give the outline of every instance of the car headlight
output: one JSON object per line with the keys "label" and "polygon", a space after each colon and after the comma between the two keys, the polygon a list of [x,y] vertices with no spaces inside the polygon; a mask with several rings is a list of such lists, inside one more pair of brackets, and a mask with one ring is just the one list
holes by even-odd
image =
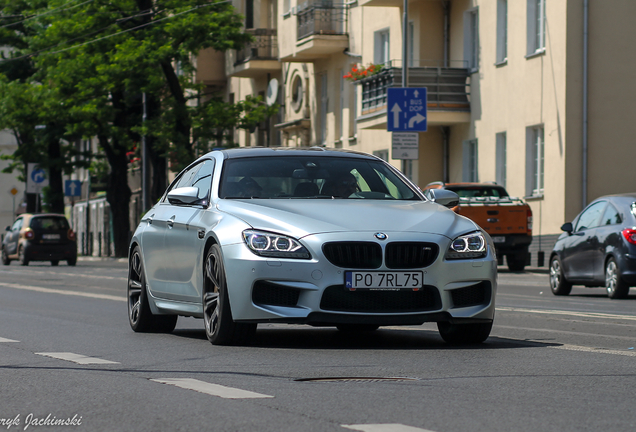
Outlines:
{"label": "car headlight", "polygon": [[267,232],[252,230],[245,230],[243,234],[244,241],[250,250],[257,255],[267,257],[305,259],[310,259],[311,256],[306,248],[300,244],[298,240],[288,236]]}
{"label": "car headlight", "polygon": [[446,259],[462,259],[481,258],[486,256],[487,246],[486,240],[482,232],[474,232],[469,234],[463,235],[458,237],[451,242],[449,249],[446,254]]}

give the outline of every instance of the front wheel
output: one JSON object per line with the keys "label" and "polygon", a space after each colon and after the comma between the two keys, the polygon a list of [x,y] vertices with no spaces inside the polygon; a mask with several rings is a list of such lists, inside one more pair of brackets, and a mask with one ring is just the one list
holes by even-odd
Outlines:
{"label": "front wheel", "polygon": [[523,271],[525,269],[527,257],[527,254],[507,254],[506,257],[508,267],[510,271],[519,272]]}
{"label": "front wheel", "polygon": [[10,265],[11,260],[9,259],[5,249],[3,247],[2,249],[1,257],[2,261],[2,264],[5,265]]}
{"label": "front wheel", "polygon": [[215,345],[222,345],[245,344],[255,333],[257,325],[252,323],[238,323],[234,322],[231,311],[221,248],[215,244],[208,251],[204,265],[204,284],[202,296],[205,329],[208,340]]}
{"label": "front wheel", "polygon": [[135,247],[131,256],[129,263],[128,285],[127,289],[128,297],[128,315],[131,328],[136,332],[145,332],[168,333],[173,331],[177,322],[177,315],[153,315],[148,302],[145,276],[139,247]]}
{"label": "front wheel", "polygon": [[58,266],[59,264],[59,260],[52,260],[51,262],[51,266]]}
{"label": "front wheel", "polygon": [[623,299],[627,297],[629,291],[629,287],[621,278],[618,266],[614,258],[610,258],[606,264],[605,277],[605,286],[609,298],[614,299]]}
{"label": "front wheel", "polygon": [[554,295],[562,296],[569,295],[572,289],[572,285],[565,278],[562,268],[561,263],[559,258],[555,255],[551,260],[550,267],[550,286],[551,290]]}
{"label": "front wheel", "polygon": [[446,343],[455,345],[462,344],[478,344],[484,342],[489,337],[493,324],[492,322],[484,323],[453,324],[446,322],[438,322],[437,324],[440,335]]}

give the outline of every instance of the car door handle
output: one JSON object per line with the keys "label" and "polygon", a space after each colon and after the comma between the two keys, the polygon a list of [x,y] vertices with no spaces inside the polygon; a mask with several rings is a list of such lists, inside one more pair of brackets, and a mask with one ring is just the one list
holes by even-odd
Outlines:
{"label": "car door handle", "polygon": [[147,218],[147,222],[148,224],[152,224],[153,219],[154,215],[153,213],[152,215]]}
{"label": "car door handle", "polygon": [[170,219],[167,220],[167,224],[169,228],[173,228],[174,224],[174,221],[176,216],[173,215]]}

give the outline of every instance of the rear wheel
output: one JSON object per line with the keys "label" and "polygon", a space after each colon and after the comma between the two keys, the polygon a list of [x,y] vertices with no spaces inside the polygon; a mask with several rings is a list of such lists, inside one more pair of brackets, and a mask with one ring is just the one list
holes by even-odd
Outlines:
{"label": "rear wheel", "polygon": [[606,264],[605,277],[605,286],[609,298],[614,299],[623,299],[627,297],[629,291],[629,287],[621,278],[618,266],[614,258],[610,258]]}
{"label": "rear wheel", "polygon": [[216,243],[208,251],[204,265],[204,284],[202,298],[205,330],[208,340],[215,345],[223,345],[244,344],[252,338],[255,333],[257,325],[253,323],[236,323],[233,319],[228,295],[226,279],[221,249]]}
{"label": "rear wheel", "polygon": [[506,258],[509,270],[517,272],[525,269],[527,257],[527,254],[507,254]]}
{"label": "rear wheel", "polygon": [[75,266],[77,261],[77,257],[72,258],[67,260],[67,265],[70,266]]}
{"label": "rear wheel", "polygon": [[4,248],[2,248],[1,256],[3,266],[4,265],[10,265],[11,260],[8,257]]}
{"label": "rear wheel", "polygon": [[58,266],[59,262],[59,260],[52,260],[51,263],[52,266]]}
{"label": "rear wheel", "polygon": [[450,344],[478,344],[484,342],[489,337],[493,324],[492,322],[486,323],[453,324],[446,322],[438,322],[437,324],[439,332],[444,341]]}
{"label": "rear wheel", "polygon": [[550,286],[551,290],[554,295],[562,296],[569,295],[572,289],[572,285],[566,280],[561,266],[560,259],[556,255],[551,259],[550,268]]}
{"label": "rear wheel", "polygon": [[27,257],[23,246],[20,246],[18,255],[20,264],[24,266],[28,266],[29,262],[29,260]]}
{"label": "rear wheel", "polygon": [[136,332],[146,332],[169,333],[173,331],[176,325],[178,316],[174,315],[153,315],[148,302],[145,275],[141,258],[139,247],[135,247],[131,256],[129,263],[128,288],[128,315],[131,328]]}

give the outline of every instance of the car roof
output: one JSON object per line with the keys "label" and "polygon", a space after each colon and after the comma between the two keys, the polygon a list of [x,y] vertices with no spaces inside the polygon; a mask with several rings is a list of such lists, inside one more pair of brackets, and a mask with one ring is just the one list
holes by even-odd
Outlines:
{"label": "car roof", "polygon": [[260,157],[292,156],[304,156],[337,157],[351,157],[367,159],[380,160],[380,158],[367,153],[353,151],[349,150],[332,148],[320,147],[241,147],[229,149],[224,149],[220,150],[226,159],[242,158],[259,156]]}
{"label": "car roof", "polygon": [[503,188],[503,186],[493,182],[494,183],[487,182],[483,183],[479,182],[460,182],[450,183],[438,182],[434,182],[429,184],[426,186],[438,185],[442,187],[452,186],[453,187],[461,186],[468,187],[498,187]]}

